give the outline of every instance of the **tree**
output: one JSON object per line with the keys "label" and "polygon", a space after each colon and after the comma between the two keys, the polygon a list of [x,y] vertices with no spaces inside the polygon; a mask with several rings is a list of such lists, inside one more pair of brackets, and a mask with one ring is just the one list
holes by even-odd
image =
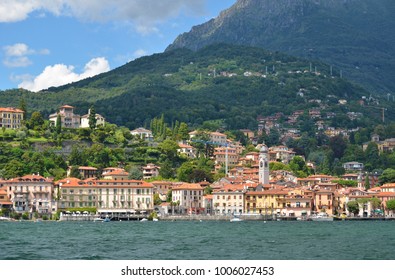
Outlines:
{"label": "tree", "polygon": [[35,112],[32,113],[29,123],[29,127],[33,129],[37,129],[37,128],[42,126],[44,124],[44,120],[40,112],[35,111]]}
{"label": "tree", "polygon": [[357,201],[353,200],[354,201],[349,201],[347,204],[347,208],[349,212],[353,213],[355,215],[359,213],[359,203]]}
{"label": "tree", "polygon": [[162,201],[158,193],[155,193],[153,198],[154,200],[154,205],[159,205],[163,202]]}
{"label": "tree", "polygon": [[165,139],[161,144],[160,143],[158,147],[162,153],[165,157],[167,159],[173,162],[176,160],[177,156],[177,149],[179,148],[178,144],[174,141],[169,139]]}
{"label": "tree", "polygon": [[56,124],[56,132],[57,134],[61,134],[62,130],[61,118],[60,114],[57,115]]}
{"label": "tree", "polygon": [[309,170],[303,158],[299,156],[296,156],[290,161],[289,166],[296,176],[303,178],[308,176],[309,174]]}
{"label": "tree", "polygon": [[386,206],[388,210],[394,211],[395,209],[395,199],[390,199],[392,200],[387,200],[386,202]]}
{"label": "tree", "polygon": [[395,182],[395,169],[389,168],[387,169],[385,169],[383,173],[379,176],[379,182],[380,184],[391,183]]}
{"label": "tree", "polygon": [[343,136],[344,135],[337,135],[333,137],[331,137],[329,142],[329,146],[333,152],[333,154],[334,158],[338,158],[338,159],[342,158],[347,147],[347,144]]}
{"label": "tree", "polygon": [[172,167],[172,162],[169,160],[165,160],[161,165],[161,167],[159,171],[159,175],[163,178],[168,179],[174,178],[175,174],[174,175],[174,171]]}
{"label": "tree", "polygon": [[143,179],[143,173],[140,167],[138,166],[132,166],[129,170],[129,174],[128,178],[134,180],[139,180]]}
{"label": "tree", "polygon": [[22,96],[19,101],[19,109],[23,111],[23,121],[26,121],[27,119],[27,107],[25,99]]}
{"label": "tree", "polygon": [[82,179],[82,177],[78,169],[78,166],[72,166],[70,173],[70,177],[81,179]]}
{"label": "tree", "polygon": [[89,125],[90,129],[95,129],[96,127],[96,122],[97,124],[95,109],[93,105],[90,107],[88,121],[89,121]]}

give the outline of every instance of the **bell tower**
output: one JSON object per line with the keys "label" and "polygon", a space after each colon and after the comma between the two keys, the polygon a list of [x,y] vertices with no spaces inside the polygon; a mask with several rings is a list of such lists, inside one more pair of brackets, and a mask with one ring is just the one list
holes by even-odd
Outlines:
{"label": "bell tower", "polygon": [[260,150],[259,157],[259,183],[262,184],[269,184],[269,161],[268,148],[263,142],[263,144]]}

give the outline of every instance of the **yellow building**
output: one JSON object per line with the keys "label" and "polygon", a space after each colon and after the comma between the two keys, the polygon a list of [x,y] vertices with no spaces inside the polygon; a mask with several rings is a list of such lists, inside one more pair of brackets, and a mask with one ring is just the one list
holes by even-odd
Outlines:
{"label": "yellow building", "polygon": [[279,212],[286,206],[283,202],[289,192],[283,190],[271,189],[272,190],[260,191],[250,191],[245,194],[245,212],[248,213],[270,214],[274,214]]}
{"label": "yellow building", "polygon": [[3,127],[12,129],[16,129],[20,128],[22,124],[24,111],[23,111],[19,109],[8,107],[9,108],[4,108],[0,107],[0,128]]}

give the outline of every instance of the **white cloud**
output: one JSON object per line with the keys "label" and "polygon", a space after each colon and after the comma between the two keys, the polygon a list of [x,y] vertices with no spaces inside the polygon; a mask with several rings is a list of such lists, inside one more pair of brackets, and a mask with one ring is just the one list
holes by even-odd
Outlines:
{"label": "white cloud", "polygon": [[23,81],[18,85],[19,88],[23,88],[32,91],[36,92],[54,86],[59,86],[78,81],[111,70],[108,61],[103,57],[99,57],[91,60],[85,65],[84,70],[81,74],[75,73],[75,67],[71,65],[68,66],[63,64],[56,64],[52,66],[47,66],[42,73],[37,76],[33,78],[26,76],[22,76]]}
{"label": "white cloud", "polygon": [[43,55],[47,55],[51,52],[48,49],[36,50],[30,48],[25,44],[21,43],[17,43],[17,44],[5,46],[3,48],[5,57],[3,61],[3,64],[8,67],[24,67],[28,66],[32,64],[32,61],[27,57],[30,55],[36,55],[34,54]]}
{"label": "white cloud", "polygon": [[22,67],[26,67],[32,64],[32,62],[28,57],[24,56],[20,57],[7,57],[3,60],[3,64],[8,67],[13,68]]}
{"label": "white cloud", "polygon": [[62,15],[75,17],[81,20],[96,22],[123,21],[133,23],[137,32],[144,34],[148,32],[157,32],[156,25],[161,22],[169,18],[174,17],[183,12],[189,12],[195,14],[203,14],[205,10],[205,0],[199,0],[114,0],[110,1],[88,0],[17,0],[2,0],[0,4],[0,22],[14,22],[26,19],[32,11],[49,12],[58,16]]}

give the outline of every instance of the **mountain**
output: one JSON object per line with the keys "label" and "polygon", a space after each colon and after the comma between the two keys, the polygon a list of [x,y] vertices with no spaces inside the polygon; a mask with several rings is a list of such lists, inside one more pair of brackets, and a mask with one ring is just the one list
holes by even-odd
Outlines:
{"label": "mountain", "polygon": [[395,1],[391,0],[238,0],[232,7],[224,11],[217,17],[201,25],[193,27],[191,31],[180,35],[166,50],[171,50],[183,47],[196,50],[208,45],[219,42],[260,47],[274,51],[281,51],[292,55],[321,60],[342,71],[344,76],[361,84],[369,90],[380,93],[395,93]]}
{"label": "mountain", "polygon": [[[192,126],[200,125],[206,121],[215,121],[224,125],[229,129],[250,128],[255,130],[257,126],[257,115],[267,116],[280,112],[287,116],[296,111],[319,107],[322,112],[337,112],[347,121],[346,112],[351,111],[364,113],[366,117],[373,119],[358,102],[364,96],[370,96],[367,91],[340,77],[340,73],[334,70],[331,75],[329,66],[320,62],[297,58],[277,52],[269,52],[260,48],[236,46],[223,44],[215,44],[196,51],[185,49],[179,49],[138,59],[116,69],[82,81],[36,93],[18,90],[0,92],[0,106],[17,106],[21,96],[25,99],[30,113],[36,110],[42,111],[45,116],[56,111],[60,105],[68,104],[76,107],[76,112],[85,114],[93,103],[97,113],[104,115],[109,122],[133,128],[149,124],[151,120],[164,114],[167,122],[183,121]],[[346,106],[339,106],[339,99],[344,99],[348,102]],[[358,125],[351,123],[346,125]]]}

